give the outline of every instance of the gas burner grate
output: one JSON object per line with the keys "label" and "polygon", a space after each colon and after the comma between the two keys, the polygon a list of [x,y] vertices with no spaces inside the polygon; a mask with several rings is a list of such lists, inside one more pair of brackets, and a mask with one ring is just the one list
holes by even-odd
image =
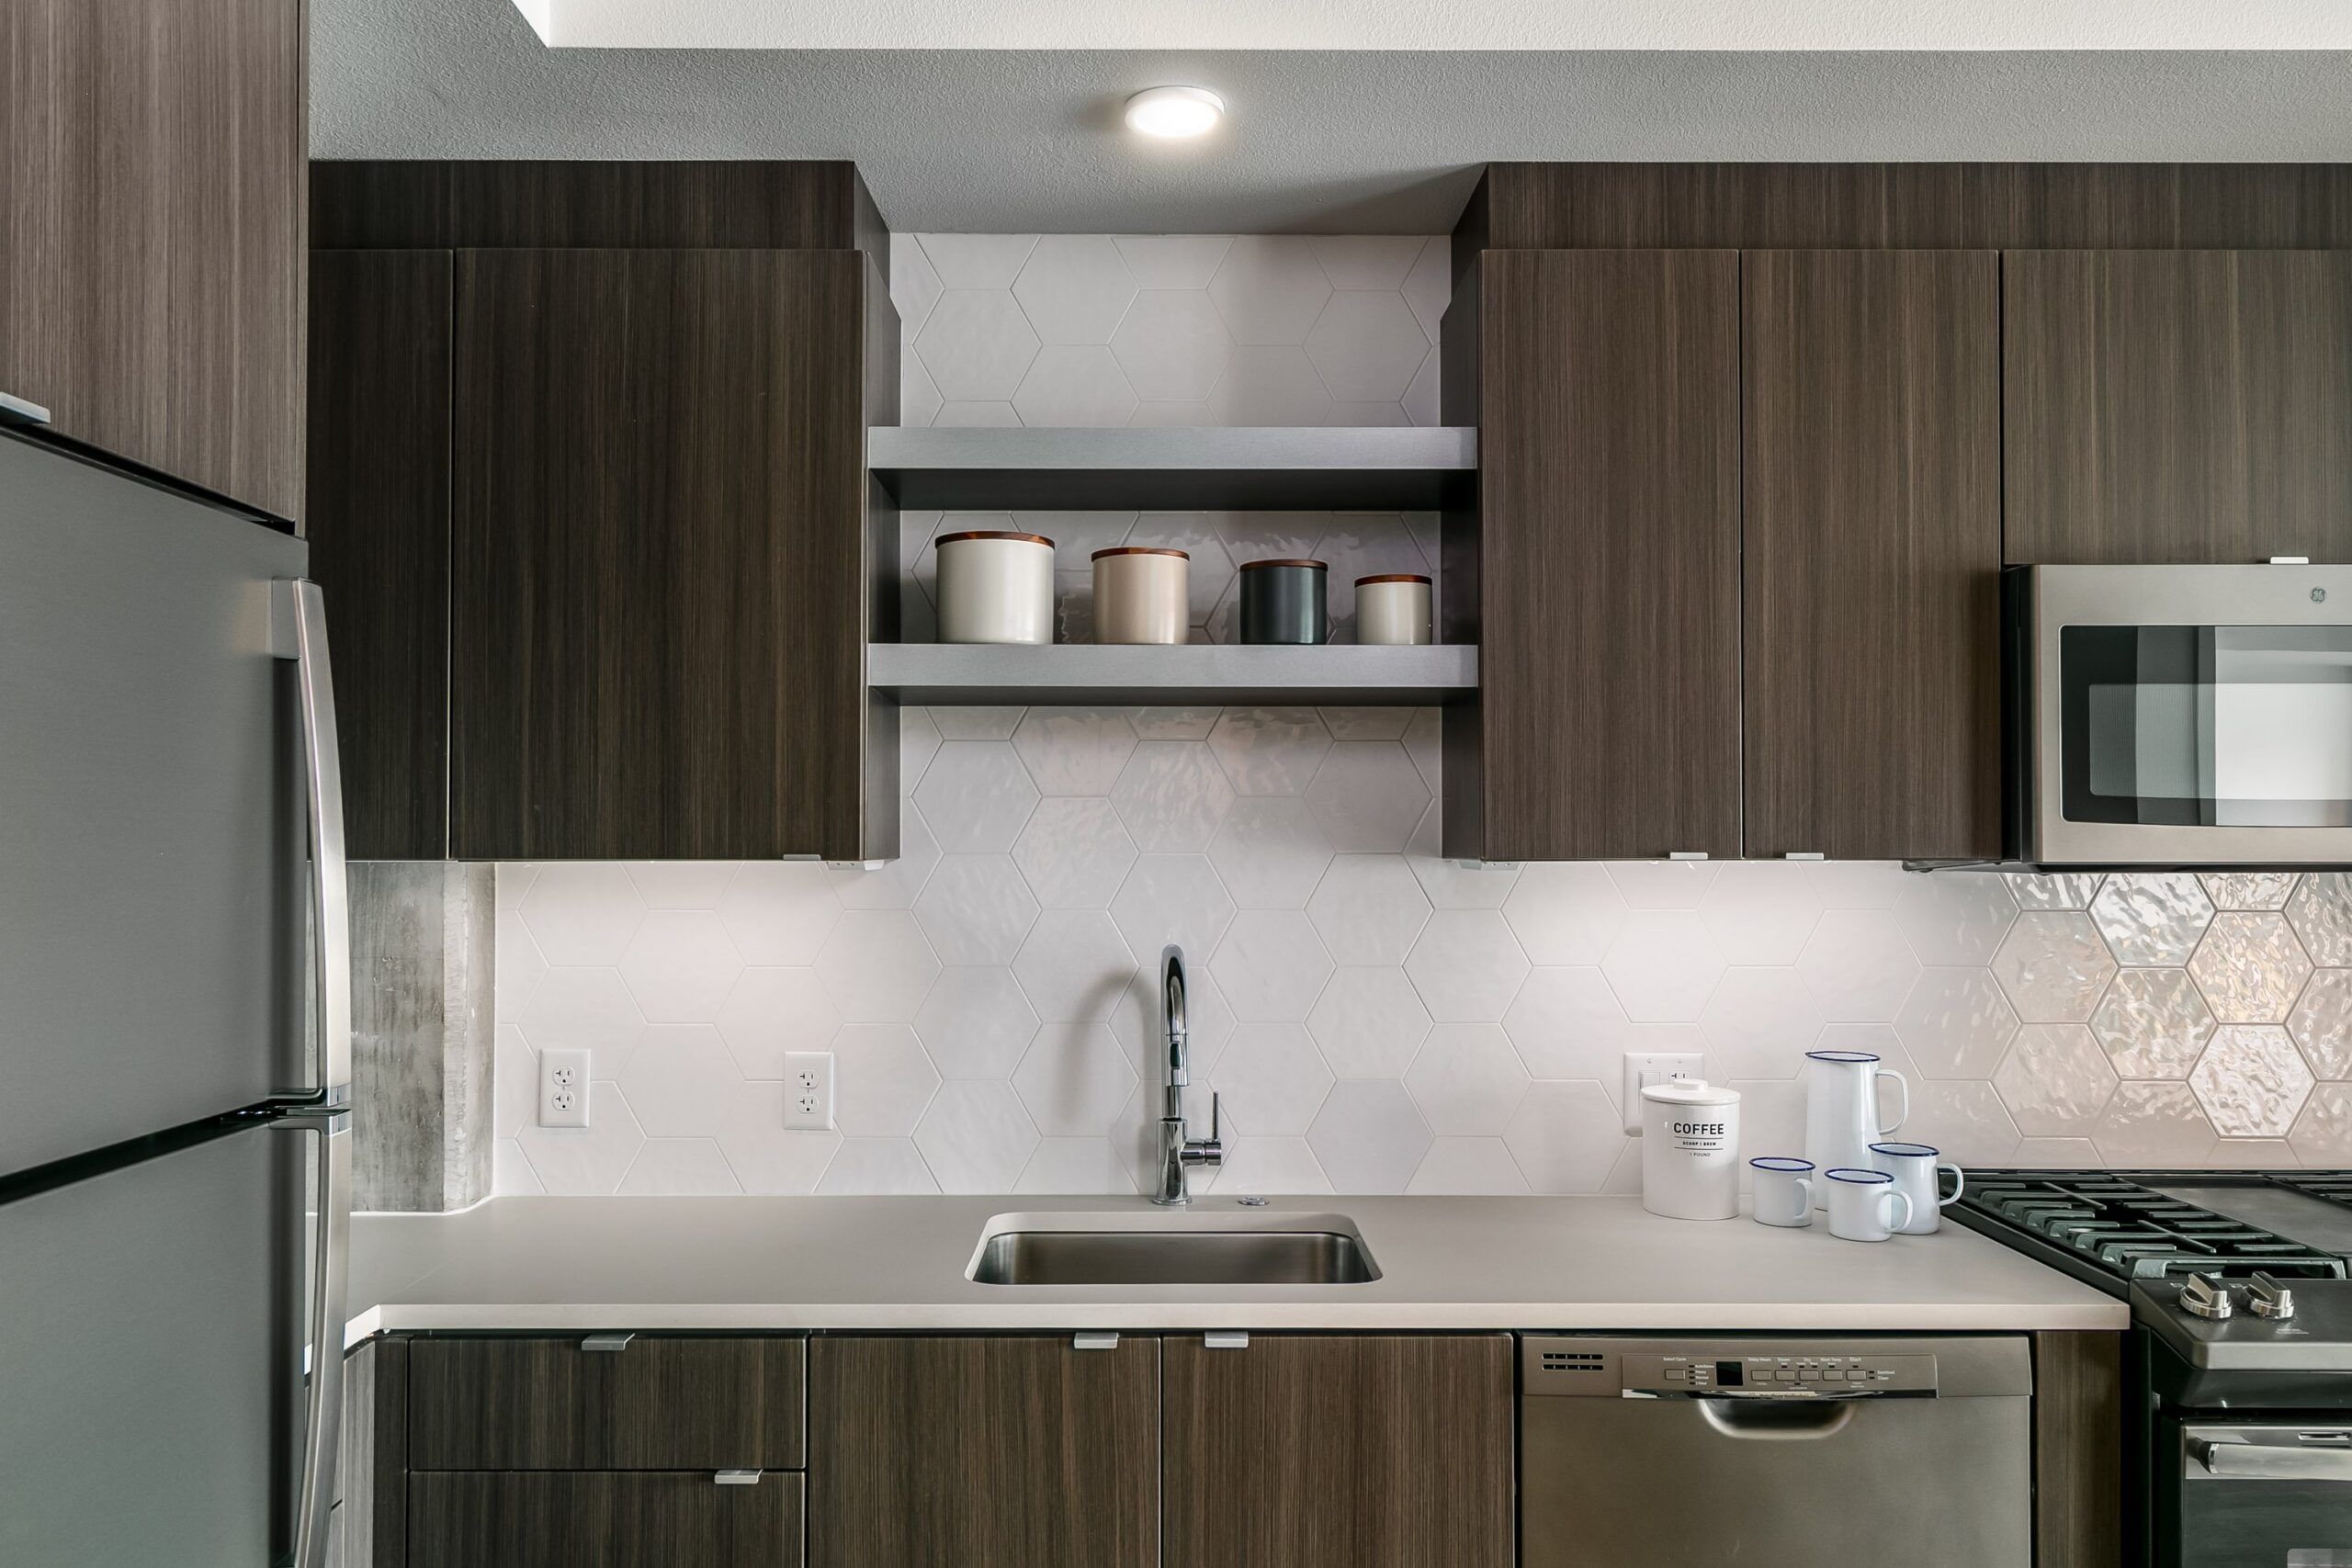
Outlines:
{"label": "gas burner grate", "polygon": [[[2173,1198],[2121,1175],[2071,1172],[1972,1172],[1960,1204],[1981,1221],[1974,1228],[2028,1235],[2082,1264],[2118,1280],[2160,1279],[2196,1271],[2239,1279],[2258,1270],[2292,1278],[2346,1278],[2346,1258]],[[2352,1206],[2352,1172],[2278,1175],[2281,1185]]]}

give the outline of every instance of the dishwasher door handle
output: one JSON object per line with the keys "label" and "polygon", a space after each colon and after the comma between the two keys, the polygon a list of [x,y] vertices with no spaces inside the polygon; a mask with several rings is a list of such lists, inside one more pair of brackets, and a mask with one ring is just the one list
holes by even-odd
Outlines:
{"label": "dishwasher door handle", "polygon": [[1808,1399],[1699,1398],[1694,1400],[1708,1426],[1721,1436],[1746,1440],[1800,1441],[1826,1439],[1845,1430],[1853,1420],[1862,1399],[1849,1395]]}

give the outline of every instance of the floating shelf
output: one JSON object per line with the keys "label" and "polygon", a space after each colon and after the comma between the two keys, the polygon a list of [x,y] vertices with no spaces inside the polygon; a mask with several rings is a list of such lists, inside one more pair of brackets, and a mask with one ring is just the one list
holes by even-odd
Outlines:
{"label": "floating shelf", "polygon": [[1438,510],[1465,495],[1477,466],[1476,428],[920,428],[876,426],[868,431],[868,465],[902,508],[930,510]]}
{"label": "floating shelf", "polygon": [[1369,647],[1344,645],[1290,647],[1216,645],[1170,646],[876,644],[868,648],[868,684],[906,703],[929,705],[1433,705],[1469,696],[1477,690],[1476,646]]}

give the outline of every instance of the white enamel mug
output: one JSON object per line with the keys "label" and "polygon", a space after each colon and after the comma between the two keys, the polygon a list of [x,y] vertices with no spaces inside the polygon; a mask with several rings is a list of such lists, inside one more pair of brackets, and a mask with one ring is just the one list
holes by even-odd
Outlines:
{"label": "white enamel mug", "polygon": [[1871,1242],[1887,1241],[1893,1233],[1908,1225],[1915,1214],[1911,1199],[1894,1187],[1894,1179],[1883,1171],[1840,1167],[1824,1173],[1828,1192],[1827,1212],[1831,1234],[1844,1239]]}
{"label": "white enamel mug", "polygon": [[1748,1161],[1753,1176],[1752,1217],[1759,1224],[1785,1227],[1806,1227],[1812,1224],[1814,1208],[1813,1192],[1815,1168],[1812,1162],[1787,1156],[1765,1156]]}
{"label": "white enamel mug", "polygon": [[[1920,1235],[1934,1234],[1939,1227],[1939,1209],[1958,1200],[1964,1189],[1964,1175],[1956,1164],[1938,1163],[1939,1150],[1928,1145],[1896,1141],[1871,1144],[1872,1167],[1892,1176],[1895,1190],[1908,1198],[1912,1205],[1912,1217],[1897,1228],[1904,1234]],[[1939,1173],[1943,1171],[1951,1171],[1954,1183],[1950,1195],[1939,1195]]]}

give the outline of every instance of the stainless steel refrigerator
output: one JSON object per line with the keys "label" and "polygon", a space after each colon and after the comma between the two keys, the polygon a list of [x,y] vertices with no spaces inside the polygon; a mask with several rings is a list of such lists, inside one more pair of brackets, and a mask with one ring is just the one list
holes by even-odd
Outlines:
{"label": "stainless steel refrigerator", "polygon": [[348,945],[331,686],[319,591],[304,581],[306,547],[282,525],[11,421],[0,424],[0,1564],[203,1567],[323,1562],[335,1471],[349,1194]]}

